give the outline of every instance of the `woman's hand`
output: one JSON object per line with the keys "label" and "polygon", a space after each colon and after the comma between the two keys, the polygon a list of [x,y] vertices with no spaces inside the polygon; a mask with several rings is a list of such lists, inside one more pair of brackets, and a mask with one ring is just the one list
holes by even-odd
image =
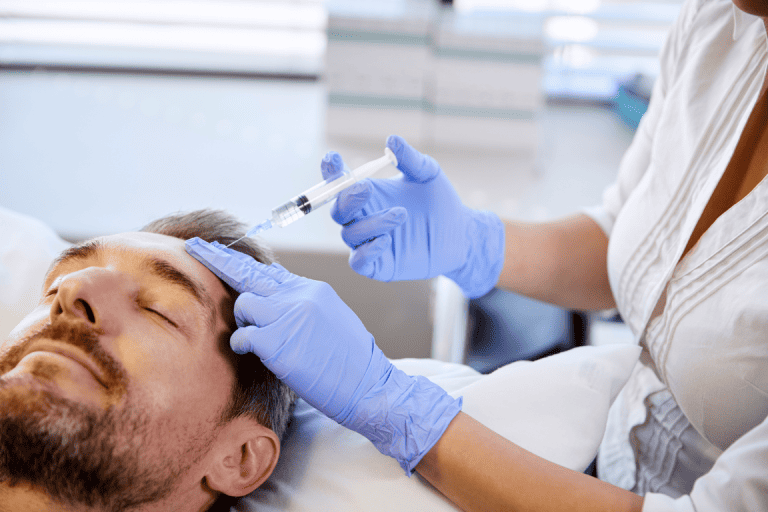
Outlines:
{"label": "woman's hand", "polygon": [[[458,284],[466,296],[472,298],[484,295],[496,284],[504,262],[504,225],[496,214],[471,209],[465,206],[436,161],[412,148],[401,137],[391,136],[386,143],[396,156],[402,175],[389,179],[367,179],[341,193],[332,209],[332,219],[343,226],[342,238],[352,250],[349,261],[353,270],[364,276],[382,281],[426,279],[441,275],[448,277]],[[322,176],[327,179],[343,171],[344,163],[338,153],[329,152],[321,163]]]}

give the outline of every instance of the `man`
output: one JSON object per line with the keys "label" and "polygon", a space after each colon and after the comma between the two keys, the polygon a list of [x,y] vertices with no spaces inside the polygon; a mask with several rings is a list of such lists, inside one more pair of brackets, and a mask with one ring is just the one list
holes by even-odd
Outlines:
{"label": "man", "polygon": [[[94,239],[65,250],[49,269],[39,305],[14,329],[8,340],[0,344],[0,511],[206,511],[220,495],[244,496],[266,481],[276,464],[294,396],[254,355],[238,356],[229,348],[229,338],[235,327],[233,308],[236,293],[185,252],[184,240],[194,237],[229,244],[245,233],[241,224],[222,212],[202,211],[162,218],[139,231]],[[247,238],[232,247],[269,264],[272,255]]]}

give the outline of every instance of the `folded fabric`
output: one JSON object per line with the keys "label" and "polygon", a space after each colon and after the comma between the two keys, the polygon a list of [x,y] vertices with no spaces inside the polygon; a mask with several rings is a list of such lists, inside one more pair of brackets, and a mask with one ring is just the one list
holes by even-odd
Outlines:
{"label": "folded fabric", "polygon": [[[640,352],[640,347],[622,344],[578,348],[533,362],[521,361],[503,367],[488,375],[482,375],[467,366],[422,359],[406,359],[393,361],[396,366],[412,375],[423,375],[444,388],[453,396],[464,396],[464,411],[511,441],[553,462],[580,471],[586,468],[594,458],[603,435],[609,407],[628,378]],[[331,510],[336,512],[429,510],[438,512],[459,510],[417,474],[410,478],[404,475],[397,462],[379,453],[367,439],[338,425],[304,402],[299,400],[283,445],[280,462],[269,481],[250,495],[240,500],[233,511],[308,511]]]}
{"label": "folded fabric", "polygon": [[58,254],[70,244],[60,239],[52,229],[37,219],[0,207],[0,339],[5,339],[9,333],[38,303],[42,289],[43,280],[49,265]]}

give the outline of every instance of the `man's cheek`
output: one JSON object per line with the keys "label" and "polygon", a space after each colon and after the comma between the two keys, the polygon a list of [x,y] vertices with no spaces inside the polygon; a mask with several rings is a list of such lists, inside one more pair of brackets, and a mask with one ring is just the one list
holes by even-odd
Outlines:
{"label": "man's cheek", "polygon": [[115,345],[116,356],[127,373],[129,389],[144,395],[152,402],[152,406],[162,409],[167,409],[173,402],[174,389],[188,385],[185,381],[185,354],[181,351],[176,352],[172,350],[177,340],[160,339],[148,337],[146,333],[137,333],[138,337],[121,337],[114,341]]}

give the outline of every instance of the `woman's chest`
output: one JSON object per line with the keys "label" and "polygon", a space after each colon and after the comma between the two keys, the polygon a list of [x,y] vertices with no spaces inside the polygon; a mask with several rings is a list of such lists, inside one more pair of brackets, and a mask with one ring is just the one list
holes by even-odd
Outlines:
{"label": "woman's chest", "polygon": [[609,250],[609,275],[620,313],[648,348],[658,372],[693,425],[714,444],[723,448],[768,415],[768,252],[768,184],[765,177],[768,168],[767,99],[757,101],[765,74],[765,53],[758,59],[749,59],[729,76],[730,86],[717,77],[703,87],[701,80],[684,76],[670,88],[652,146],[648,169],[627,199],[614,225]]}
{"label": "woman's chest", "polygon": [[721,73],[706,81],[704,64],[694,62],[672,83],[663,104],[650,147],[647,168],[624,202],[611,232],[608,259],[608,272],[615,299],[622,315],[636,334],[642,332],[653,315],[664,288],[683,257],[691,253],[698,259],[707,259],[736,232],[759,220],[762,205],[752,203],[748,209],[734,207],[760,186],[768,164],[768,116],[749,116],[757,107],[768,107],[768,100],[763,106],[757,102],[765,77],[766,53],[763,48],[758,59],[741,58],[741,63],[734,64],[726,59],[729,73]]}
{"label": "woman's chest", "polygon": [[681,257],[684,258],[716,220],[749,194],[768,175],[768,97],[765,93],[767,82],[764,82],[760,97],[753,108],[729,162],[690,236]]}
{"label": "woman's chest", "polygon": [[665,288],[663,311],[650,322],[642,337],[642,342],[650,352],[658,374],[667,385],[690,422],[711,443],[723,449],[768,416],[768,295],[765,291],[768,280],[768,226],[764,225],[748,239],[739,240],[707,261],[674,277]]}
{"label": "woman's chest", "polygon": [[[768,415],[768,261],[768,182],[765,178],[765,166],[752,165],[760,159],[741,158],[735,153],[726,169],[702,174],[703,180],[721,179],[709,197],[667,198],[667,207],[678,200],[679,218],[656,227],[667,234],[658,237],[635,267],[638,272],[620,300],[620,310],[649,351],[657,371],[694,427],[713,444],[724,449]],[[641,306],[624,309],[630,301]],[[636,231],[623,235],[629,238],[636,236]],[[647,208],[653,200],[636,207]],[[615,229],[623,230],[618,221]],[[628,297],[630,289],[635,299]]]}

